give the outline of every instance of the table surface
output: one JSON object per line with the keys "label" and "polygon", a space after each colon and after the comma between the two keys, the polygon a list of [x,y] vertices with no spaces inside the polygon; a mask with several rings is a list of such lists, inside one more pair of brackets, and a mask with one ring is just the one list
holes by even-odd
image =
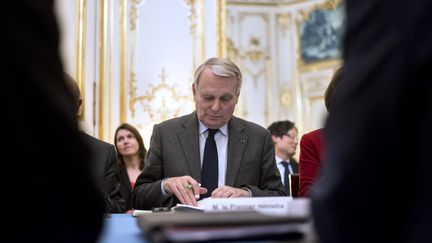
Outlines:
{"label": "table surface", "polygon": [[[146,238],[144,233],[139,227],[137,222],[137,218],[129,214],[111,214],[110,216],[104,219],[104,226],[99,238],[98,243],[116,243],[120,242],[135,243],[151,243]],[[297,241],[287,241],[293,243],[316,243],[317,241],[313,234],[307,234],[305,238],[301,240]],[[258,242],[269,242],[267,241],[255,241]]]}
{"label": "table surface", "polygon": [[98,243],[116,243],[120,242],[135,243],[139,243],[148,242],[145,237],[145,235],[139,227],[137,223],[137,219],[129,214],[111,214],[111,216],[104,219],[104,227],[99,238]]}

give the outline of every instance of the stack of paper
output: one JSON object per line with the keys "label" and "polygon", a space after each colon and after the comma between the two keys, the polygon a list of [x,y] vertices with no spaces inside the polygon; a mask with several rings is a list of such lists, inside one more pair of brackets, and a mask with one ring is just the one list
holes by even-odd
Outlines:
{"label": "stack of paper", "polygon": [[284,217],[267,215],[254,211],[240,211],[238,212],[189,213],[191,212],[175,213],[176,214],[167,213],[149,214],[137,216],[139,225],[145,232],[151,242],[190,242],[244,240],[298,240],[303,238],[305,233],[309,230],[308,219],[303,217]]}

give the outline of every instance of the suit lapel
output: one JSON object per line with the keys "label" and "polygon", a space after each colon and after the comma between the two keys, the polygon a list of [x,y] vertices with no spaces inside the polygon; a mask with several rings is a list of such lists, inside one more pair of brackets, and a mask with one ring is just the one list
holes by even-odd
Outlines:
{"label": "suit lapel", "polygon": [[227,168],[225,182],[226,186],[234,186],[235,180],[239,170],[243,155],[245,149],[248,142],[248,137],[245,132],[245,128],[236,117],[232,117],[230,121],[228,126],[229,132],[228,145],[227,150],[228,148]]}
{"label": "suit lapel", "polygon": [[186,163],[190,172],[192,178],[196,179],[197,181],[201,181],[201,166],[200,159],[199,142],[198,125],[196,113],[195,112],[190,115],[187,118],[181,125],[177,133],[177,136],[180,142],[184,155],[186,159]]}

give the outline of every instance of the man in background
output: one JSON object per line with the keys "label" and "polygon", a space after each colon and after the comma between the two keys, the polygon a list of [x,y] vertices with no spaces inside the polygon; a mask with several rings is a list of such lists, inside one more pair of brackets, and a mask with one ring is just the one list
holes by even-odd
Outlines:
{"label": "man in background", "polygon": [[285,192],[289,195],[291,194],[290,190],[289,181],[289,174],[298,174],[298,163],[293,156],[295,155],[298,143],[298,132],[296,127],[294,123],[288,120],[283,121],[277,121],[272,123],[268,128],[272,136],[272,140],[275,148],[275,155],[277,167],[280,173]]}
{"label": "man in background", "polygon": [[[102,194],[104,195],[105,207],[105,213],[124,213],[126,202],[121,196],[119,188],[120,186],[119,177],[116,165],[117,156],[114,145],[105,142],[87,134],[83,131],[81,131],[82,137],[84,141],[90,149],[91,161],[92,161],[91,165],[94,171],[95,177],[101,189]],[[73,102],[76,114],[78,114],[79,109],[82,104],[82,100],[81,93],[76,81],[69,75],[65,72],[65,80],[73,94]]]}
{"label": "man in background", "polygon": [[1,148],[2,160],[1,166],[2,204],[2,229],[1,240],[7,242],[95,242],[102,226],[103,201],[92,175],[89,160],[89,149],[85,144],[78,129],[75,113],[72,103],[72,95],[65,82],[58,50],[59,35],[53,11],[53,1],[44,0],[38,1],[19,0],[4,2],[1,9],[0,24],[5,35],[2,39],[2,56],[6,62],[1,66],[1,90],[0,103],[2,114],[2,137],[4,142]]}

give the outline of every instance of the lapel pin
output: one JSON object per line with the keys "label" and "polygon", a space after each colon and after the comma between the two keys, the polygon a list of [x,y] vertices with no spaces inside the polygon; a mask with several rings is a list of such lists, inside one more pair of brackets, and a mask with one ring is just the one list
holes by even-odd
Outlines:
{"label": "lapel pin", "polygon": [[246,143],[247,139],[248,138],[239,138],[239,141],[242,143]]}

